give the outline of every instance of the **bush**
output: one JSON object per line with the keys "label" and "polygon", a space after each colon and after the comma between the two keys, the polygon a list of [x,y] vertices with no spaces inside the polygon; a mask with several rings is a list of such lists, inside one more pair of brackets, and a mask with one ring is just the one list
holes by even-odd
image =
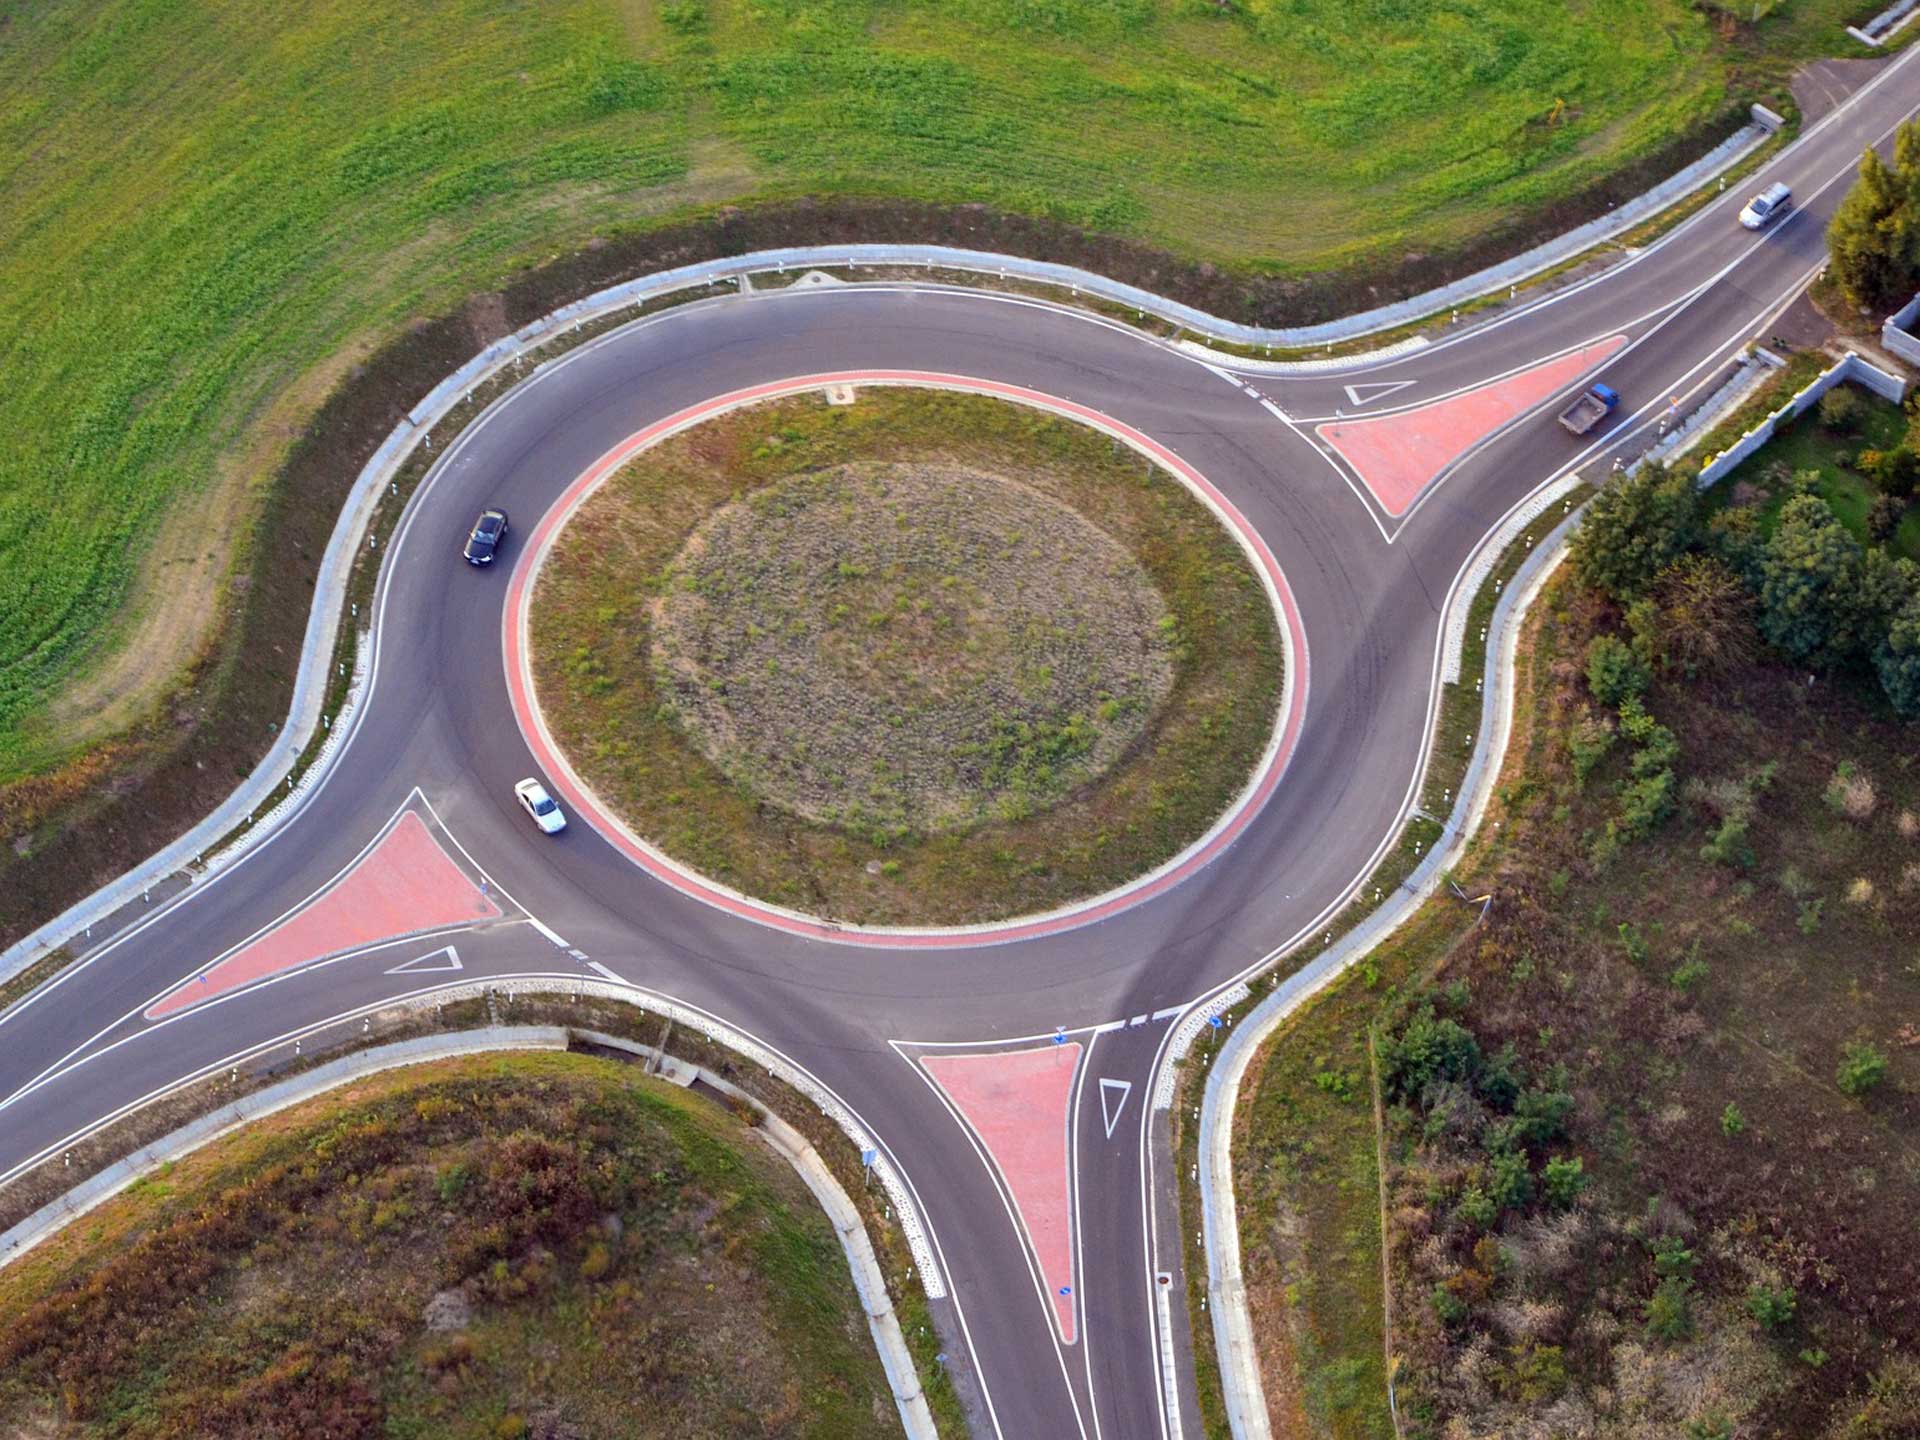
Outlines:
{"label": "bush", "polygon": [[1611,748],[1615,737],[1614,727],[1603,717],[1587,713],[1569,729],[1566,741],[1571,758],[1576,783],[1583,785],[1594,769],[1599,765]]}
{"label": "bush", "polygon": [[1737,1137],[1747,1129],[1747,1121],[1737,1104],[1729,1100],[1720,1117],[1720,1125],[1723,1133],[1730,1138]]}
{"label": "bush", "polygon": [[1674,808],[1675,776],[1671,770],[1661,770],[1624,783],[1620,790],[1621,806],[1616,820],[1609,822],[1609,832],[1622,841],[1638,840],[1650,834],[1671,815]]}
{"label": "bush", "polygon": [[1428,1085],[1436,1081],[1470,1082],[1481,1068],[1481,1050],[1475,1037],[1455,1020],[1436,1017],[1428,1004],[1380,1042],[1378,1049],[1383,1082],[1393,1099],[1414,1100]]}
{"label": "bush", "polygon": [[1597,701],[1610,707],[1617,707],[1624,701],[1644,694],[1651,678],[1647,665],[1627,643],[1612,635],[1597,635],[1590,641],[1586,654],[1586,673],[1589,689]]}
{"label": "bush", "polygon": [[1789,1285],[1771,1286],[1757,1282],[1749,1288],[1746,1302],[1749,1313],[1767,1330],[1779,1330],[1792,1320],[1797,1305],[1797,1292]]}
{"label": "bush", "polygon": [[1920,455],[1904,444],[1888,450],[1863,450],[1855,458],[1855,468],[1874,483],[1884,497],[1899,499],[1911,497],[1920,478]]}
{"label": "bush", "polygon": [[1442,1284],[1436,1284],[1431,1293],[1431,1304],[1436,1314],[1443,1324],[1450,1327],[1459,1324],[1467,1318],[1470,1309],[1463,1300]]}
{"label": "bush", "polygon": [[1550,1159],[1544,1168],[1542,1176],[1542,1189],[1549,1202],[1562,1208],[1571,1206],[1580,1193],[1588,1187],[1590,1180],[1584,1175],[1583,1162],[1579,1157]]}
{"label": "bush", "polygon": [[1836,1082],[1843,1093],[1852,1097],[1862,1096],[1876,1087],[1884,1080],[1889,1065],[1885,1055],[1869,1042],[1854,1042],[1846,1045],[1836,1075]]}
{"label": "bush", "polygon": [[1463,1190],[1453,1212],[1457,1218],[1477,1228],[1484,1229],[1492,1225],[1498,1214],[1498,1207],[1484,1188],[1477,1185],[1469,1185]]}
{"label": "bush", "polygon": [[1676,1342],[1687,1339],[1693,1332],[1693,1319],[1691,1309],[1692,1281],[1684,1276],[1672,1275],[1662,1279],[1644,1306],[1643,1316],[1650,1334],[1657,1339]]}
{"label": "bush", "polygon": [[1870,540],[1876,544],[1885,545],[1893,539],[1909,503],[1906,498],[1887,494],[1880,494],[1874,499],[1867,513],[1866,524]]}
{"label": "bush", "polygon": [[1851,433],[1857,430],[1863,422],[1867,406],[1859,394],[1851,385],[1839,384],[1829,390],[1818,403],[1819,422],[1823,428],[1840,433]]}

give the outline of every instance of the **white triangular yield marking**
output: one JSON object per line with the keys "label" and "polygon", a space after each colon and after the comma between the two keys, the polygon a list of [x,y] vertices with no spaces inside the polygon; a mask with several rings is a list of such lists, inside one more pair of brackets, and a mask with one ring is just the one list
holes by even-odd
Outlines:
{"label": "white triangular yield marking", "polygon": [[450,945],[403,963],[384,972],[389,975],[429,973],[460,971],[464,968],[455,948]]}
{"label": "white triangular yield marking", "polygon": [[1101,1078],[1100,1083],[1100,1097],[1106,1136],[1111,1140],[1120,1115],[1132,1088],[1132,1082],[1107,1078]]}
{"label": "white triangular yield marking", "polygon": [[1354,407],[1362,407],[1384,396],[1416,384],[1414,380],[1394,382],[1379,382],[1346,385],[1344,389]]}

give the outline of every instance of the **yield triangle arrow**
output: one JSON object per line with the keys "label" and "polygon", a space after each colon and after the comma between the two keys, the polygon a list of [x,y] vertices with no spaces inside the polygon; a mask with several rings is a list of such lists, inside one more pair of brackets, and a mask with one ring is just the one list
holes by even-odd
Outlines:
{"label": "yield triangle arrow", "polygon": [[1418,383],[1412,380],[1393,382],[1376,382],[1361,384],[1350,384],[1343,387],[1354,407],[1363,407],[1373,401]]}
{"label": "yield triangle arrow", "polygon": [[1111,1140],[1120,1115],[1132,1088],[1132,1082],[1107,1078],[1101,1078],[1100,1083],[1100,1097],[1106,1136]]}
{"label": "yield triangle arrow", "polygon": [[455,948],[450,945],[403,963],[384,972],[389,975],[429,973],[460,971],[464,968]]}

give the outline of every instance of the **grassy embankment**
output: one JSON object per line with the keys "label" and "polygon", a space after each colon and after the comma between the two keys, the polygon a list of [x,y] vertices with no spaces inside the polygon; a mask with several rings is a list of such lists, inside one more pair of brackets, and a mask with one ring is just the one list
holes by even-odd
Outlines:
{"label": "grassy embankment", "polygon": [[688,1436],[899,1434],[897,1416],[836,1236],[797,1176],[732,1113],[625,1066],[579,1055],[470,1058],[385,1074],[253,1125],[147,1179],[0,1274],[0,1417],[24,1434],[422,1435],[550,1440],[667,1429]]}
{"label": "grassy embankment", "polygon": [[[1107,8],[845,3],[823,12],[692,1],[657,7],[578,0],[529,12],[474,2],[405,7],[104,6],[73,1],[0,11],[0,344],[15,358],[1,399],[0,778],[46,768],[85,743],[145,721],[153,744],[184,720],[152,711],[238,604],[231,558],[292,435],[376,339],[600,232],[734,200],[824,193],[987,204],[1107,230],[1217,262],[1289,272],[1436,250],[1562,197],[1717,114],[1729,82],[1836,38],[1845,4],[1795,4],[1728,38],[1680,0],[1644,0],[1588,14],[1529,0],[1472,10],[1364,17],[1334,3],[1212,11],[1135,2]],[[498,330],[499,315],[479,306],[476,331]]]}
{"label": "grassy embankment", "polygon": [[[1282,655],[1267,599],[1238,545],[1179,483],[1137,455],[1078,425],[989,399],[885,388],[862,391],[857,405],[802,397],[716,419],[634,460],[572,522],[543,574],[532,612],[535,674],[543,711],[557,739],[589,782],[645,837],[722,882],[775,902],[860,923],[962,923],[1047,909],[1101,891],[1157,865],[1202,833],[1242,787],[1268,739],[1280,689]],[[691,743],[652,658],[655,600],[678,583],[669,572],[688,537],[717,508],[790,476],[866,459],[954,464],[1012,477],[1090,520],[1136,559],[1168,608],[1172,688],[1110,770],[1064,797],[1039,782],[997,788],[995,809],[1011,817],[951,830],[807,821],[739,784]],[[879,563],[844,561],[825,578],[808,581],[821,593],[775,609],[823,627],[821,645],[849,677],[877,665],[917,675],[948,669],[941,656],[961,643],[942,630],[917,634],[915,608],[946,584],[933,570],[912,572],[924,595],[892,580]],[[866,692],[789,697],[786,711],[750,719],[785,737],[781,764],[848,765],[840,732]],[[982,643],[1005,644],[1009,669],[1042,662],[1056,642],[1017,617],[988,613]],[[1005,757],[1017,772],[1068,769],[1052,757],[1054,734],[1014,746]],[[945,723],[959,701],[909,715],[912,688],[903,677],[894,719],[911,726]],[[784,581],[756,573],[739,581],[740,604],[763,605]],[[728,687],[728,704],[773,687],[751,675]],[[1006,807],[1024,795],[1053,801],[1027,815]],[[1008,530],[1008,555],[1024,546],[1034,523]],[[849,543],[864,542],[873,517],[853,516]],[[867,800],[866,790],[826,787],[842,804]],[[992,639],[996,624],[1019,621],[1018,636]],[[873,588],[885,581],[886,608],[870,613]],[[903,629],[909,655],[884,660]]]}

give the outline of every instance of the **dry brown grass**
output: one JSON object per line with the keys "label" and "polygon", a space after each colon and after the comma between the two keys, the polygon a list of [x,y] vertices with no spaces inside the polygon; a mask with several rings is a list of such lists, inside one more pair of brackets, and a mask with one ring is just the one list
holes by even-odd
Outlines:
{"label": "dry brown grass", "polygon": [[1142,733],[1173,685],[1173,646],[1164,603],[1126,550],[1075,512],[1016,482],[949,467],[868,465],[802,474],[716,511],[690,538],[651,608],[651,655],[657,683],[689,737],[736,784],[808,821],[904,837],[1020,816],[1063,798],[1109,769]]}

